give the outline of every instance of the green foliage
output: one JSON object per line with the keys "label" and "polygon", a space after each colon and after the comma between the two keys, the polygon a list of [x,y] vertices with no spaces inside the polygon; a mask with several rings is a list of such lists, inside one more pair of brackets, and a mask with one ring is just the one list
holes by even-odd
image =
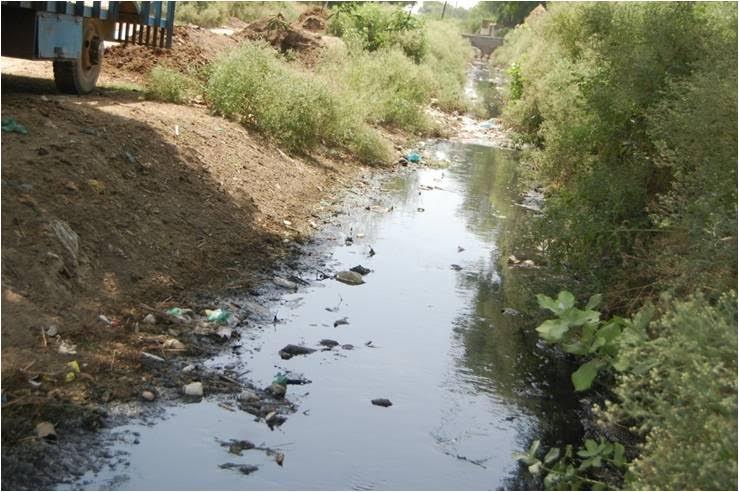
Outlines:
{"label": "green foliage", "polygon": [[715,296],[734,285],[737,273],[736,250],[737,56],[736,5],[727,3],[623,3],[566,3],[550,5],[548,12],[510,32],[495,59],[518,68],[512,68],[510,99],[503,116],[506,122],[520,134],[522,140],[538,145],[529,161],[539,180],[551,184],[545,215],[536,223],[538,240],[547,242],[550,263],[589,280],[591,289],[606,291],[609,304],[625,302],[623,292],[633,292],[652,299],[664,288],[684,295],[698,288]]}
{"label": "green foliage", "polygon": [[519,64],[513,63],[508,69],[506,73],[509,77],[509,95],[510,99],[514,101],[521,99],[523,94],[524,84],[523,77],[521,74],[521,70]]}
{"label": "green foliage", "polygon": [[737,490],[737,301],[735,292],[724,295],[714,306],[701,296],[684,301],[676,301],[666,297],[662,300],[665,313],[651,327],[655,335],[652,339],[622,347],[622,357],[631,369],[620,376],[615,391],[618,403],[606,405],[605,418],[612,422],[633,422],[632,431],[645,438],[641,454],[630,467],[626,488],[640,490]]}
{"label": "green foliage", "polygon": [[364,123],[360,115],[356,115],[332,89],[326,81],[301,70],[280,59],[272,48],[263,43],[245,43],[242,47],[228,54],[215,62],[207,82],[206,96],[213,109],[226,116],[232,117],[274,138],[294,151],[305,151],[315,147],[321,142],[340,145],[356,149],[367,159],[387,159],[386,145],[380,145],[371,152],[367,146],[378,141]]}
{"label": "green foliage", "polygon": [[439,22],[429,22],[428,27],[428,54],[421,63],[416,63],[399,48],[384,48],[376,51],[354,50],[336,46],[329,49],[317,67],[318,73],[324,78],[346,89],[345,99],[351,100],[355,112],[364,114],[367,121],[377,124],[394,126],[413,131],[425,132],[430,130],[430,120],[424,112],[432,98],[436,99],[440,108],[450,111],[464,109],[467,104],[464,93],[467,63],[473,55],[470,47],[453,26]]}
{"label": "green foliage", "polygon": [[297,19],[303,7],[300,2],[244,2],[222,1],[181,1],[176,4],[175,17],[176,23],[187,23],[207,27],[218,27],[224,25],[232,17],[248,22],[261,18],[281,14],[290,22]]}
{"label": "green foliage", "polygon": [[600,320],[600,313],[594,309],[602,302],[599,294],[593,295],[582,310],[576,307],[574,294],[562,290],[556,300],[541,294],[537,295],[539,306],[555,314],[558,318],[544,321],[536,330],[547,343],[557,343],[565,352],[581,357],[589,357],[571,376],[575,391],[583,391],[589,389],[601,370],[611,370],[623,371],[630,368],[629,362],[620,357],[620,349],[623,344],[632,344],[646,339],[646,328],[653,315],[653,307],[647,306],[630,320],[615,316],[607,321]]}
{"label": "green foliage", "polygon": [[470,10],[469,15],[466,21],[466,26],[470,32],[475,32],[479,31],[483,20],[490,19],[502,26],[512,27],[522,22],[526,17],[540,2],[518,1],[484,1],[477,4]]}
{"label": "green foliage", "polygon": [[150,99],[181,104],[185,103],[198,92],[198,85],[195,80],[175,70],[169,68],[157,66],[153,68],[149,75],[146,85],[146,97]]}
{"label": "green foliage", "polygon": [[625,448],[621,443],[613,442],[601,438],[597,441],[590,439],[586,439],[583,446],[575,451],[572,445],[568,445],[563,448],[551,447],[543,457],[540,440],[535,440],[526,453],[518,453],[514,456],[528,467],[528,471],[535,476],[542,475],[544,487],[548,490],[580,490],[586,486],[594,490],[603,490],[616,487],[616,483],[626,465]]}
{"label": "green foliage", "polygon": [[426,57],[427,47],[426,32],[423,24],[423,20],[397,7],[372,2],[352,3],[341,4],[333,10],[328,26],[329,33],[341,37],[353,39],[362,49],[369,51],[375,51],[385,48],[398,47],[410,58],[418,63]]}

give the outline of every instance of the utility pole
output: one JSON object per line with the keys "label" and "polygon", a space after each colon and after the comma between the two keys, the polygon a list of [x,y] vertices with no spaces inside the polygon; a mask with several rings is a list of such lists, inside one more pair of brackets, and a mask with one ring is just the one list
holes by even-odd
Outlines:
{"label": "utility pole", "polygon": [[447,5],[447,1],[445,1],[443,7],[441,15],[441,19],[443,20],[445,12],[445,10]]}

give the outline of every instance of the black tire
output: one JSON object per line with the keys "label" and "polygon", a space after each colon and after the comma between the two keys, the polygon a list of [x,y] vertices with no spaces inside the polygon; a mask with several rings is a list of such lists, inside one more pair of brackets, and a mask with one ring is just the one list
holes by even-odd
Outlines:
{"label": "black tire", "polygon": [[94,90],[103,64],[103,37],[98,23],[94,22],[86,23],[81,59],[71,61],[53,61],[55,85],[60,92],[72,94],[88,94]]}

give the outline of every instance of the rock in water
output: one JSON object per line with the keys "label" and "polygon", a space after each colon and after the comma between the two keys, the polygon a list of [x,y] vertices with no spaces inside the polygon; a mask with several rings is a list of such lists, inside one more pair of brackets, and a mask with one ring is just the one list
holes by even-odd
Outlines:
{"label": "rock in water", "polygon": [[364,283],[364,281],[359,273],[352,271],[341,271],[336,274],[336,280],[349,285],[359,285]]}
{"label": "rock in water", "polygon": [[371,404],[379,406],[386,407],[392,406],[392,402],[388,399],[382,398],[378,398],[380,399],[375,399],[371,400]]}
{"label": "rock in water", "polygon": [[329,347],[327,348],[332,348],[340,344],[337,341],[329,339],[323,339],[318,343],[322,346]]}
{"label": "rock in water", "polygon": [[279,351],[279,355],[286,360],[296,355],[304,355],[311,354],[317,350],[307,347],[299,346],[298,345],[288,344]]}
{"label": "rock in water", "polygon": [[371,270],[365,267],[364,267],[360,264],[350,269],[350,271],[352,271],[358,273],[363,276],[368,274],[372,271]]}
{"label": "rock in water", "polygon": [[248,475],[258,470],[258,467],[253,465],[247,465],[249,464],[244,465],[235,463],[226,463],[218,466],[223,469],[235,469],[243,474]]}

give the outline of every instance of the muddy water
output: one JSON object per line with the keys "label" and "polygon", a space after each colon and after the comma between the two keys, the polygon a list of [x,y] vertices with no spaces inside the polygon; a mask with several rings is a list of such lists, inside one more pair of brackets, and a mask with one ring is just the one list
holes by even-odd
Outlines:
{"label": "muddy water", "polygon": [[[240,350],[206,361],[207,367],[230,367],[261,386],[268,386],[277,372],[292,371],[312,380],[312,384],[288,386],[288,397],[299,409],[274,431],[248,413],[224,409],[219,403],[235,403],[235,394],[167,408],[168,416],[152,425],[134,422],[118,430],[138,433],[137,439],[115,444],[112,454],[125,456],[119,463],[83,477],[73,488],[168,489],[477,489],[530,487],[512,455],[538,437],[552,443],[574,440],[579,430],[574,411],[576,403],[563,369],[553,364],[531,334],[531,319],[524,313],[514,317],[502,311],[518,298],[531,296],[530,283],[513,271],[500,271],[498,246],[507,221],[526,220],[526,211],[513,205],[517,155],[512,151],[462,143],[440,142],[427,149],[427,154],[450,160],[449,168],[408,170],[384,181],[382,194],[356,197],[351,208],[320,236],[319,244],[299,264],[297,274],[315,279],[315,269],[338,271],[361,264],[372,270],[363,286],[349,286],[330,279],[315,281],[294,293],[266,294],[280,323],[244,327]],[[353,350],[337,348],[281,361],[277,351],[288,343],[317,347],[324,337],[355,346]],[[282,450],[286,456],[282,468],[263,452],[254,449],[236,457],[216,441],[236,438]],[[247,476],[218,466],[227,462],[256,465],[260,469]],[[372,398],[389,398],[393,404],[389,409],[370,404]],[[346,317],[350,324],[334,326],[335,320]],[[344,241],[348,235],[355,240],[348,246]]]}

